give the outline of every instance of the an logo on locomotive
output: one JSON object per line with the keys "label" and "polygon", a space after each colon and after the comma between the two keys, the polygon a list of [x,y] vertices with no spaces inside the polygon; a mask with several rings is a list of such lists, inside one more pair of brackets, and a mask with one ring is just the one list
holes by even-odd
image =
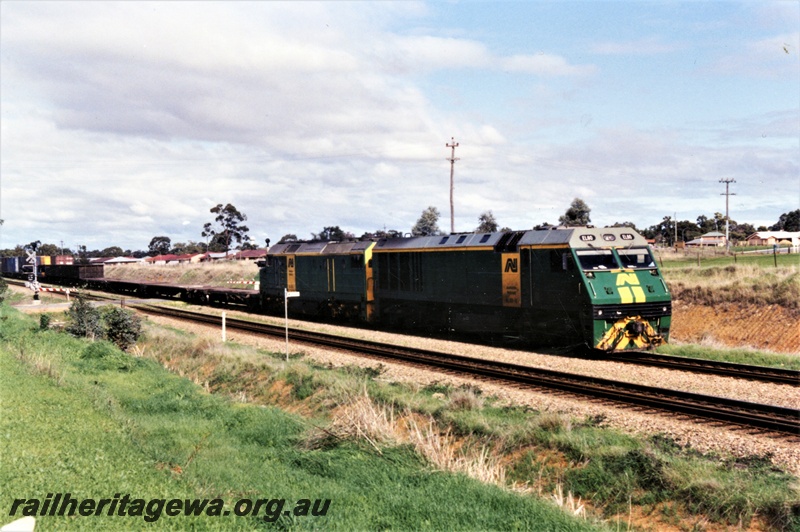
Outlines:
{"label": "an logo on locomotive", "polygon": [[502,281],[502,296],[503,306],[508,307],[521,307],[521,274],[519,270],[519,253],[502,253],[500,265],[504,268],[501,275]]}
{"label": "an logo on locomotive", "polygon": [[646,302],[646,296],[644,291],[640,284],[639,280],[636,273],[617,273],[616,283],[617,289],[621,299],[621,303],[625,304],[632,303],[642,303]]}

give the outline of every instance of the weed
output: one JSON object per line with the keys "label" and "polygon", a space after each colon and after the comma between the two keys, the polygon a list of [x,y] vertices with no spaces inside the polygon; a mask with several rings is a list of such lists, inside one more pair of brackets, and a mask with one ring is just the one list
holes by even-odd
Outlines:
{"label": "weed", "polygon": [[584,518],[586,517],[586,512],[581,498],[579,497],[575,499],[571,491],[565,496],[563,492],[563,484],[558,483],[555,491],[551,496],[556,505],[566,511],[574,515]]}
{"label": "weed", "polygon": [[449,398],[448,407],[455,410],[480,410],[483,406],[484,402],[482,397],[480,397],[480,390],[476,391],[474,387],[463,387],[455,390],[450,394]]}
{"label": "weed", "polygon": [[339,440],[364,441],[381,454],[381,447],[391,442],[397,441],[398,436],[394,413],[392,407],[382,408],[374,404],[365,388],[363,392],[347,404],[342,405],[336,408],[329,428],[325,429],[319,428],[306,443],[311,448],[318,447],[332,437]]}
{"label": "weed", "polygon": [[539,415],[536,419],[536,423],[538,427],[545,431],[550,432],[570,431],[572,427],[570,417],[556,412],[546,412]]}
{"label": "weed", "polygon": [[354,376],[369,379],[374,379],[380,376],[386,369],[382,363],[374,367],[371,366],[365,367],[349,364],[341,368],[341,371]]}
{"label": "weed", "polygon": [[308,398],[315,393],[318,388],[317,384],[312,373],[303,367],[295,365],[291,367],[284,375],[285,380],[293,386],[292,391],[295,398],[301,400]]}

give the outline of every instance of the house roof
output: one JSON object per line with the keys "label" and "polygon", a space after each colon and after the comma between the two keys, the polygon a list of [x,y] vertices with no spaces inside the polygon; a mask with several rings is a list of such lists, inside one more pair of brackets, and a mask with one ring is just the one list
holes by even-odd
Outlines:
{"label": "house roof", "polygon": [[145,261],[150,262],[156,262],[163,261],[168,262],[166,261],[176,260],[177,255],[168,254],[166,255],[158,255],[151,257],[145,259]]}
{"label": "house roof", "polygon": [[124,263],[143,262],[143,259],[139,259],[134,257],[126,257],[120,256],[118,257],[112,258],[104,261],[105,264],[117,264]]}
{"label": "house roof", "polygon": [[747,237],[747,241],[752,238],[769,239],[767,238],[785,239],[800,238],[800,231],[796,232],[782,231],[759,231],[752,234]]}
{"label": "house roof", "polygon": [[260,258],[266,256],[266,250],[260,249],[254,250],[245,250],[237,252],[234,256],[235,259]]}

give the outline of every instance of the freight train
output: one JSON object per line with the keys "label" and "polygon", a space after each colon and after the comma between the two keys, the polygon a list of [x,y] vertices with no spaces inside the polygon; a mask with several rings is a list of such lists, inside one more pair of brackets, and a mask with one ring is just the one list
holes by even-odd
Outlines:
{"label": "freight train", "polygon": [[[604,351],[651,348],[667,341],[671,322],[671,295],[645,239],[630,228],[575,227],[540,230],[383,239],[377,241],[288,243],[271,246],[260,273],[260,307],[277,312],[286,304],[292,314],[335,319],[353,320],[400,330],[422,330],[515,337],[532,344],[556,346],[583,346]],[[286,300],[287,293],[297,296]]]}
{"label": "freight train", "polygon": [[[671,319],[671,295],[644,237],[628,228],[559,227],[555,229],[398,238],[350,242],[292,242],[273,245],[260,265],[259,291],[103,279],[102,265],[40,266],[40,280],[107,290],[139,297],[179,298],[192,303],[234,305],[268,313],[283,314],[285,304],[293,316],[355,323],[396,330],[488,335],[517,339],[533,345],[581,347],[605,351],[651,348],[668,341]],[[11,276],[4,261],[3,273]]]}
{"label": "freight train", "polygon": [[[36,276],[39,283],[49,283],[64,286],[111,292],[135,298],[151,298],[180,299],[189,303],[239,307],[251,311],[258,311],[258,291],[199,285],[176,285],[168,283],[121,280],[104,278],[104,264],[69,264],[57,263],[54,257],[37,257]],[[10,257],[1,259],[2,273],[5,277],[34,281],[33,266],[25,257]]]}

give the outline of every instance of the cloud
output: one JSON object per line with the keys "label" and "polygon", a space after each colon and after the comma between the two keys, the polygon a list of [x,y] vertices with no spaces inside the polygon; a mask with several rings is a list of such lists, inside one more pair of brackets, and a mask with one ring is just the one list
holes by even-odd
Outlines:
{"label": "cloud", "polygon": [[706,71],[714,75],[739,76],[769,79],[799,79],[800,73],[800,32],[781,34],[746,42],[733,53],[723,55],[718,58],[707,67]]}
{"label": "cloud", "polygon": [[[219,203],[232,203],[247,215],[252,232],[276,240],[288,232],[305,238],[331,224],[359,234],[384,227],[407,231],[427,205],[448,208],[450,137],[460,144],[456,151],[456,227],[475,228],[479,213],[492,208],[501,224],[521,229],[545,221],[554,222],[577,194],[588,201],[598,224],[636,217],[649,221],[668,204],[695,201],[692,197],[717,197],[718,191],[692,184],[724,174],[745,183],[749,175],[769,176],[785,188],[796,181],[796,123],[785,109],[725,120],[706,120],[679,128],[649,124],[650,102],[633,102],[643,118],[630,127],[605,108],[610,95],[595,91],[605,54],[668,53],[672,47],[653,37],[596,45],[592,64],[565,49],[533,53],[540,45],[514,47],[468,30],[428,26],[429,7],[420,3],[215,3],[30,3],[3,4],[1,101],[2,248],[26,240],[79,242],[100,249],[113,244],[142,250],[154,235],[168,235],[174,241],[200,240],[202,225],[213,218],[208,209]],[[749,41],[753,59],[792,35],[775,34],[775,38]],[[436,100],[451,81],[461,98]]]}
{"label": "cloud", "polygon": [[401,71],[418,71],[472,69],[498,70],[523,73],[547,77],[574,76],[582,76],[594,73],[597,69],[590,65],[583,66],[571,65],[564,57],[552,54],[539,53],[534,55],[520,54],[505,56],[492,53],[484,43],[472,40],[447,37],[425,36],[412,36],[395,39],[393,48],[386,48],[385,53],[393,58],[389,64]]}
{"label": "cloud", "polygon": [[594,43],[590,47],[590,51],[595,54],[602,55],[615,55],[638,56],[664,54],[680,51],[686,49],[686,45],[682,43],[663,43],[659,38],[653,37],[626,41],[606,41]]}
{"label": "cloud", "polygon": [[500,59],[501,69],[516,72],[521,72],[545,76],[584,76],[593,74],[597,71],[596,67],[590,65],[580,66],[570,65],[563,57],[555,55],[542,53],[535,55],[515,55]]}

